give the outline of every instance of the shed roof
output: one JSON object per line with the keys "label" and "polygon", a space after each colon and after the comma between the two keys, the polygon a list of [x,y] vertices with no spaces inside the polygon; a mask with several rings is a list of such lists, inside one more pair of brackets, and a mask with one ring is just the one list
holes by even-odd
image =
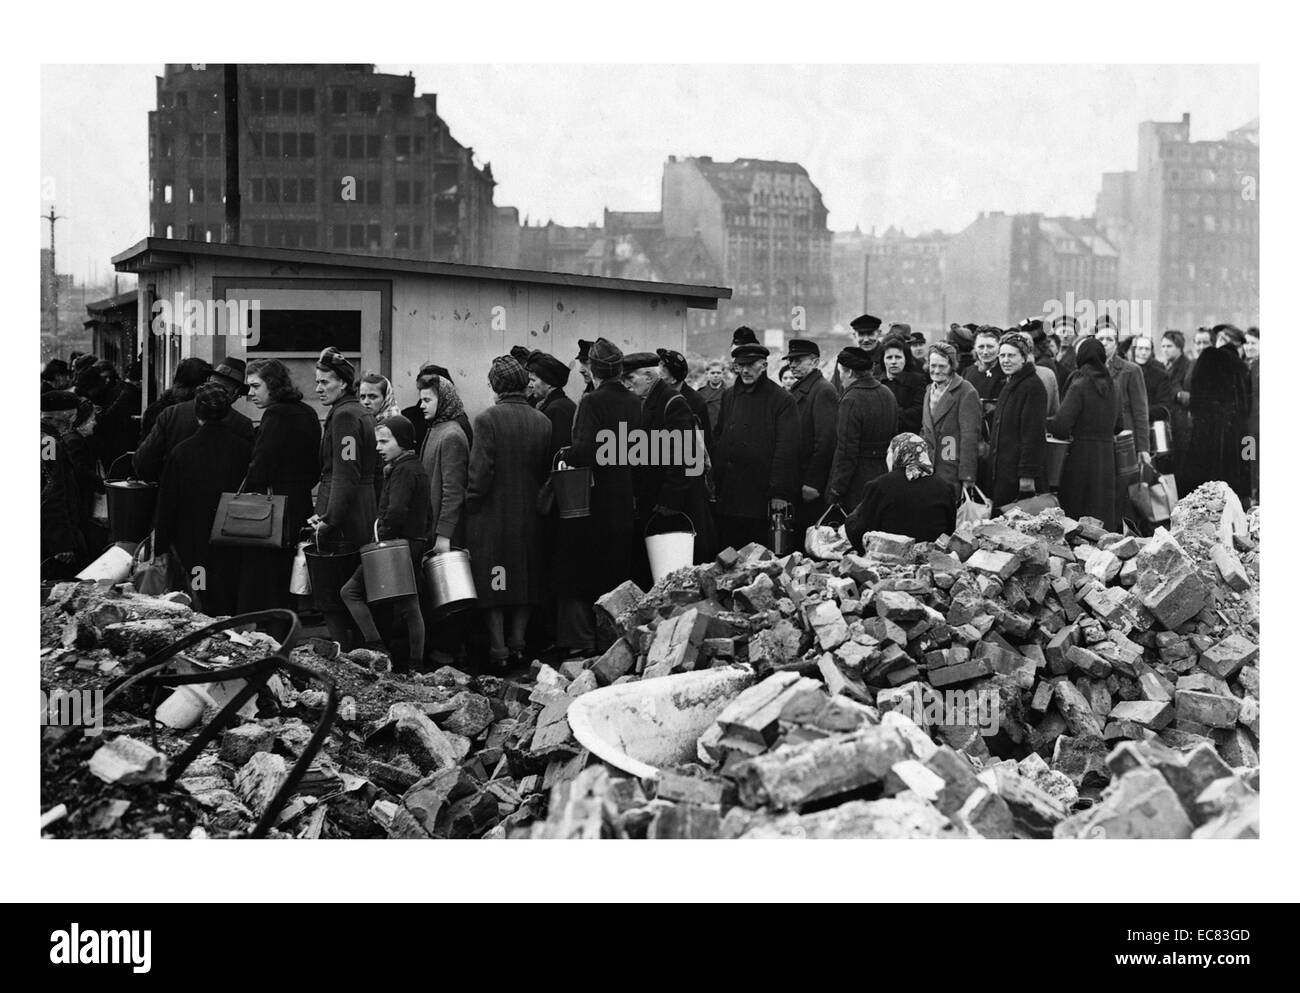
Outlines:
{"label": "shed roof", "polygon": [[222,258],[340,268],[377,270],[390,272],[563,286],[680,297],[690,306],[702,309],[716,309],[718,299],[728,299],[733,295],[730,288],[605,277],[335,252],[157,238],[149,237],[113,257],[112,261],[118,271],[136,273],[162,270],[184,264],[196,257]]}

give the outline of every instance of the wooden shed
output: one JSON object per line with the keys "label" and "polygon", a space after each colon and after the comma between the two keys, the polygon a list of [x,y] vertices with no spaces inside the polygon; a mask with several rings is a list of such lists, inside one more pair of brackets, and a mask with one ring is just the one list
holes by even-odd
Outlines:
{"label": "wooden shed", "polygon": [[[117,271],[138,275],[138,326],[142,342],[146,403],[167,387],[178,361],[195,355],[216,363],[225,357],[275,357],[287,362],[307,402],[313,403],[314,360],[324,346],[335,345],[365,371],[379,371],[394,383],[401,406],[416,402],[415,377],[421,364],[432,361],[449,369],[471,417],[491,403],[486,374],[492,359],[518,345],[544,350],[569,363],[576,356],[579,339],[609,338],[627,352],[667,347],[685,352],[688,308],[716,309],[718,300],[731,297],[730,289],[305,250],[148,238],[113,258]],[[576,400],[582,389],[576,372],[566,391]],[[239,407],[255,419],[258,411],[243,400]]]}

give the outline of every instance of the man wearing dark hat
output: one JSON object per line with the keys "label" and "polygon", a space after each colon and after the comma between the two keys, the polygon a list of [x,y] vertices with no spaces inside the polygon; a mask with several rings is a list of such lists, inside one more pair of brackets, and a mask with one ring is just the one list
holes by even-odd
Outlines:
{"label": "man wearing dark hat", "polygon": [[84,531],[78,526],[78,509],[82,501],[73,466],[62,436],[75,419],[83,400],[68,390],[43,392],[40,403],[41,452],[40,459],[41,489],[40,504],[41,578],[66,579],[74,575],[87,559]]}
{"label": "man wearing dark hat", "polygon": [[591,392],[594,388],[589,367],[589,352],[593,342],[579,338],[579,348],[576,360],[579,372],[585,382],[584,395]]}
{"label": "man wearing dark hat", "polygon": [[837,364],[845,387],[837,412],[836,445],[828,482],[827,502],[850,512],[859,505],[867,483],[886,472],[886,457],[889,445],[896,432],[898,409],[894,395],[873,376],[874,353],[859,347],[848,347],[840,351]]}
{"label": "man wearing dark hat", "polygon": [[1056,369],[1062,394],[1070,376],[1077,368],[1075,350],[1079,340],[1080,328],[1078,320],[1074,316],[1062,314],[1056,317],[1051,323],[1051,331],[1060,336],[1061,344],[1060,353],[1056,359]]}
{"label": "man wearing dark hat", "polygon": [[525,366],[530,378],[526,394],[537,410],[547,416],[552,425],[551,448],[552,457],[561,448],[566,447],[571,443],[573,420],[577,405],[563,392],[571,374],[567,366],[553,355],[539,350],[532,352]]}
{"label": "man wearing dark hat", "polygon": [[239,548],[210,545],[212,527],[222,492],[236,492],[248,472],[253,440],[231,428],[233,392],[228,385],[211,380],[197,389],[194,399],[188,402],[197,422],[194,432],[178,442],[166,458],[159,486],[155,530],[155,551],[172,551],[179,557],[190,592],[198,608],[211,616],[235,613],[238,595],[240,563]]}
{"label": "man wearing dark hat", "polygon": [[907,340],[909,348],[914,359],[923,366],[927,360],[929,346],[928,341],[924,333],[917,331],[910,331],[907,335]]}
{"label": "man wearing dark hat", "polygon": [[699,422],[700,427],[703,432],[707,451],[712,452],[712,427],[708,405],[704,397],[687,382],[690,367],[682,353],[661,348],[656,350],[660,360],[660,377],[669,386],[676,389],[686,401],[693,415]]}
{"label": "man wearing dark hat", "polygon": [[716,473],[719,546],[739,548],[751,542],[768,543],[771,515],[778,510],[796,510],[800,493],[799,472],[799,418],[793,397],[767,377],[768,348],[756,343],[739,345],[730,352],[737,369],[737,382],[724,393],[715,444],[714,468]]}
{"label": "man wearing dark hat", "polygon": [[835,433],[839,399],[833,386],[824,377],[819,367],[821,349],[813,340],[793,339],[788,344],[787,361],[797,380],[790,392],[794,398],[800,424],[800,498],[794,521],[796,533],[801,533],[815,522],[825,509],[826,486],[835,449]]}
{"label": "man wearing dark hat", "polygon": [[[199,424],[195,409],[195,398],[172,405],[160,413],[153,427],[134,455],[133,464],[137,478],[149,481],[160,481],[164,463],[176,446],[197,432]],[[246,391],[244,361],[236,358],[226,358],[211,371],[207,383],[222,387],[229,395],[232,403]],[[251,447],[253,437],[253,424],[246,415],[229,408],[223,419],[225,429],[247,440]]]}
{"label": "man wearing dark hat", "polygon": [[[882,323],[881,319],[869,314],[863,314],[852,320],[849,325],[856,335],[858,348],[867,352],[871,355],[873,364],[879,360],[879,334]],[[847,385],[841,379],[840,367],[837,363],[831,382],[837,392],[838,396],[842,397]]]}
{"label": "man wearing dark hat", "polygon": [[591,467],[592,484],[588,516],[560,520],[555,586],[558,599],[557,644],[574,652],[594,653],[596,642],[593,602],[631,577],[631,554],[634,540],[635,498],[632,467],[619,461],[598,458],[608,431],[615,438],[641,426],[641,403],[622,382],[624,356],[620,348],[602,337],[589,345],[588,366],[594,387],[579,400],[574,420],[572,445],[562,458],[567,467]]}
{"label": "man wearing dark hat", "polygon": [[732,344],[733,349],[742,345],[757,345],[759,344],[756,332],[751,328],[742,324],[733,331]]}

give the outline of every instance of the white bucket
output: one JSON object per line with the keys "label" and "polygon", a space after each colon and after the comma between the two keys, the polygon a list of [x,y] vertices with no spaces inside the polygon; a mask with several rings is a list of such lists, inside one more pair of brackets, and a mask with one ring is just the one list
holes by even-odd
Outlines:
{"label": "white bucket", "polygon": [[[693,565],[695,534],[693,530],[683,531],[675,531],[645,536],[645,542],[653,580],[656,583],[672,572]],[[690,519],[684,515],[680,515],[690,524]]]}
{"label": "white bucket", "polygon": [[92,581],[107,580],[115,584],[126,581],[131,572],[135,542],[115,543],[76,575],[76,579]]}
{"label": "white bucket", "polygon": [[215,704],[208,692],[209,684],[188,684],[176,687],[173,693],[158,706],[155,715],[159,723],[176,730],[183,730],[193,727],[202,717],[207,707]]}

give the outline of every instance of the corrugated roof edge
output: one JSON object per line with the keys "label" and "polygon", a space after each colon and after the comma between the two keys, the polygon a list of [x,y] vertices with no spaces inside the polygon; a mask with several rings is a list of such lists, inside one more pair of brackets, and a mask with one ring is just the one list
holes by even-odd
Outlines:
{"label": "corrugated roof edge", "polygon": [[716,309],[717,299],[731,299],[731,288],[687,284],[665,283],[609,277],[537,271],[336,252],[158,238],[149,237],[112,257],[116,271],[138,273],[177,264],[183,256],[214,256],[343,268],[362,268],[446,276],[612,290],[681,297],[700,309]]}

